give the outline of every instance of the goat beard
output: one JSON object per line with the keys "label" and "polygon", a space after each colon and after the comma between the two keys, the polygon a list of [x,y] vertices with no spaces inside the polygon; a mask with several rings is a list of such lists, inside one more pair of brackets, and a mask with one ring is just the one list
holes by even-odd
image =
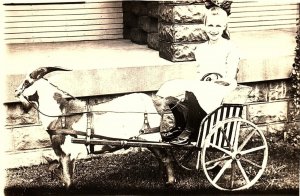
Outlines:
{"label": "goat beard", "polygon": [[19,98],[20,102],[21,102],[23,111],[26,113],[28,113],[34,105],[34,103],[29,102],[22,94]]}

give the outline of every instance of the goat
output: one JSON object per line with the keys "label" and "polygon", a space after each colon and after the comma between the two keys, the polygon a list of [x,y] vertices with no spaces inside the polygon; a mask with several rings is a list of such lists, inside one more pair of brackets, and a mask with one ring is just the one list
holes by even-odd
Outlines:
{"label": "goat", "polygon": [[[55,161],[53,168],[48,170],[54,171],[67,189],[71,186],[75,167],[75,161],[79,154],[85,152],[87,153],[84,145],[76,144],[71,143],[71,139],[74,135],[54,133],[49,130],[57,130],[65,128],[74,130],[83,131],[87,131],[87,125],[88,115],[85,102],[78,99],[67,99],[64,92],[44,78],[48,73],[55,71],[72,71],[57,67],[43,67],[35,70],[29,74],[15,91],[15,94],[26,108],[34,106],[40,113],[40,120],[45,130],[48,130],[53,149],[58,159],[59,164]],[[93,111],[102,111],[104,112],[93,113],[93,125],[94,133],[105,136],[122,138],[126,139],[138,136],[141,128],[144,124],[144,113],[148,113],[148,120],[151,127],[160,127],[161,116],[157,112],[151,96],[141,93],[134,93],[122,96],[111,101],[93,106]],[[167,176],[167,184],[171,184],[175,183],[175,178],[173,170],[173,162],[169,151],[159,148],[148,148],[157,157]],[[63,118],[62,115],[68,115]],[[80,138],[85,136],[76,136]],[[117,148],[113,148],[115,151]]]}

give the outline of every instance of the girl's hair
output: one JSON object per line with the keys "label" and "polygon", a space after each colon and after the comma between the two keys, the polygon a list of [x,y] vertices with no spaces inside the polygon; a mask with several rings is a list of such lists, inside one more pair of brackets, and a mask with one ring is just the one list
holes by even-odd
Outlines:
{"label": "girl's hair", "polygon": [[208,17],[211,16],[220,16],[224,18],[224,20],[225,18],[227,23],[227,19],[228,17],[226,11],[225,12],[222,8],[215,6],[211,8],[207,10],[207,11],[204,18],[204,24],[206,24],[207,20]]}

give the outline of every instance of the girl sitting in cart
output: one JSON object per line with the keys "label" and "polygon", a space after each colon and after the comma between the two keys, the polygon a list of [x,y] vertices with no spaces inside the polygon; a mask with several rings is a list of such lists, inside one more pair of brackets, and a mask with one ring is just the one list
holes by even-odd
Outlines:
{"label": "girl sitting in cart", "polygon": [[[201,121],[206,115],[214,110],[221,105],[223,98],[229,93],[235,89],[237,85],[236,76],[238,68],[239,58],[238,52],[231,41],[225,38],[224,33],[227,27],[228,15],[223,9],[217,6],[214,6],[208,10],[204,22],[206,32],[209,40],[199,45],[195,51],[195,56],[197,64],[197,72],[194,79],[178,79],[169,81],[163,84],[156,95],[164,100],[174,97],[179,100],[185,100],[179,103],[186,109],[180,110],[181,118],[178,118],[178,112],[174,112],[177,109],[171,108],[174,115],[177,126],[169,130],[161,131],[162,138],[166,141],[168,140],[173,144],[182,145],[189,144],[191,137],[193,139],[199,129]],[[177,123],[184,118],[185,120],[185,126],[180,129]],[[178,106],[178,103],[174,105]]]}

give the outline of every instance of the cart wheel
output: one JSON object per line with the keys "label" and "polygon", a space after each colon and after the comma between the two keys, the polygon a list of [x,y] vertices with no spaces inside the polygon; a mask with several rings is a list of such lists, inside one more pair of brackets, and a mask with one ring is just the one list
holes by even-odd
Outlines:
{"label": "cart wheel", "polygon": [[186,170],[194,170],[196,169],[196,165],[197,161],[198,153],[200,153],[200,151],[196,149],[183,149],[179,147],[175,148],[173,148],[172,151],[174,159],[178,165],[182,168]]}
{"label": "cart wheel", "polygon": [[[240,190],[249,188],[260,178],[266,168],[268,153],[268,148],[266,140],[261,130],[254,124],[246,120],[239,118],[230,118],[232,119],[227,119],[216,124],[210,133],[206,138],[201,153],[201,162],[205,175],[212,185],[221,190]],[[208,170],[212,166],[216,165],[217,162],[219,170]]]}

